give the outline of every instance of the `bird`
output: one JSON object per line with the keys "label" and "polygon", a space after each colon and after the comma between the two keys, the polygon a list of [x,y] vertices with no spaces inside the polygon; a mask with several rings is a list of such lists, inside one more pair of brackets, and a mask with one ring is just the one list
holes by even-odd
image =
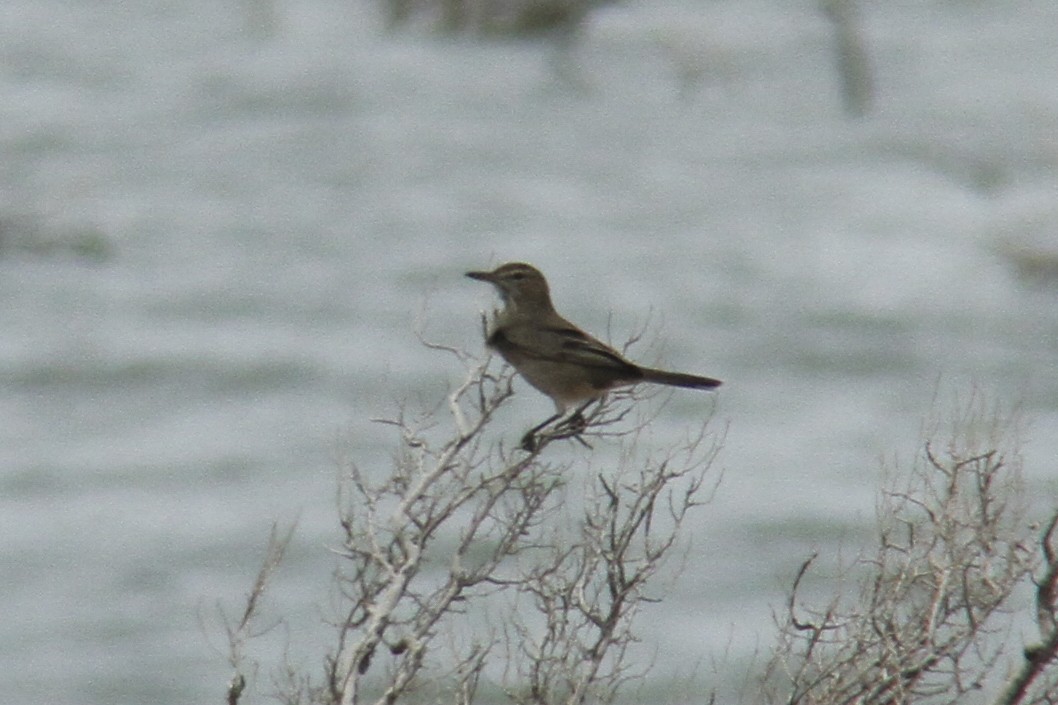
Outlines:
{"label": "bird", "polygon": [[714,378],[647,367],[631,362],[616,350],[588,334],[561,316],[553,305],[547,280],[537,268],[523,262],[509,262],[489,271],[469,271],[467,277],[492,284],[497,290],[505,308],[497,311],[486,337],[487,346],[498,353],[532,386],[552,399],[556,413],[528,431],[522,439],[522,448],[532,451],[536,446],[535,435],[549,424],[568,415],[563,423],[582,430],[584,423],[582,413],[590,404],[615,388],[645,383],[706,390],[714,389],[723,383]]}

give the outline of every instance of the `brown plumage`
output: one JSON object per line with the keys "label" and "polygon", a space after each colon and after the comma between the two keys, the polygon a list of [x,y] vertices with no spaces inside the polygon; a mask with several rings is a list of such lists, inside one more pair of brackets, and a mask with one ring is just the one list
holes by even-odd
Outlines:
{"label": "brown plumage", "polygon": [[721,384],[719,379],[640,366],[626,359],[617,351],[586,333],[559,315],[552,304],[547,282],[541,272],[530,265],[516,262],[502,265],[490,272],[476,271],[467,273],[468,277],[494,284],[506,306],[497,314],[486,343],[508,361],[530,384],[553,400],[557,414],[541,426],[600,397],[613,388],[646,382],[695,389],[714,389]]}

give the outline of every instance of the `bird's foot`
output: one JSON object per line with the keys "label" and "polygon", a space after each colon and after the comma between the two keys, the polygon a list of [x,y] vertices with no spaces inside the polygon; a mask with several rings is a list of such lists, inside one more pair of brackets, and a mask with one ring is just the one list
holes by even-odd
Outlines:
{"label": "bird's foot", "polygon": [[551,428],[546,431],[542,430],[554,421],[554,417],[528,431],[522,438],[519,447],[529,453],[538,451],[545,441],[573,439],[588,448],[592,448],[582,437],[583,432],[587,429],[588,423],[583,413],[584,406],[557,423]]}
{"label": "bird's foot", "polygon": [[556,431],[560,433],[563,438],[578,436],[586,430],[587,426],[587,421],[581,410],[577,410],[567,418],[560,422],[556,427]]}
{"label": "bird's foot", "polygon": [[534,431],[530,430],[522,438],[520,442],[520,448],[525,451],[531,453],[535,452],[539,446],[537,435]]}
{"label": "bird's foot", "polygon": [[571,439],[590,449],[591,445],[584,440],[583,433],[587,429],[588,423],[582,412],[579,410],[557,424],[550,430],[546,434],[547,440],[562,440]]}

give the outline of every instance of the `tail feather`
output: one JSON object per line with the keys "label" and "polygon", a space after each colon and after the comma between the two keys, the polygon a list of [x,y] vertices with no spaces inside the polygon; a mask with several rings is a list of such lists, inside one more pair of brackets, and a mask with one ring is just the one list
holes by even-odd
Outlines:
{"label": "tail feather", "polygon": [[641,381],[686,388],[707,389],[715,388],[721,385],[721,381],[713,378],[649,368],[640,368],[643,374]]}

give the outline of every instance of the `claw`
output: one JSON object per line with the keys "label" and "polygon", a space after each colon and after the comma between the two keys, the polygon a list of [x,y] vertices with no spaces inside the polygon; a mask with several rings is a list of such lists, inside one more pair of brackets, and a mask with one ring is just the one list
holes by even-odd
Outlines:
{"label": "claw", "polygon": [[535,433],[529,430],[522,438],[520,444],[520,448],[525,451],[531,453],[536,451],[539,447],[537,438]]}
{"label": "claw", "polygon": [[581,434],[587,427],[587,421],[581,410],[578,410],[559,424],[557,429],[561,429],[563,433],[572,436]]}

